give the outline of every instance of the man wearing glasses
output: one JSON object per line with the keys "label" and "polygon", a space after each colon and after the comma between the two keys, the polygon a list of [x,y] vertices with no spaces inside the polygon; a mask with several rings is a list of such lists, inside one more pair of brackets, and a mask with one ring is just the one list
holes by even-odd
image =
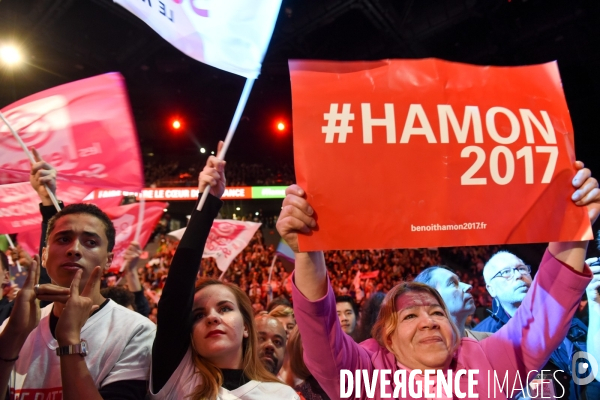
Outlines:
{"label": "man wearing glasses", "polygon": [[[487,290],[493,298],[493,307],[492,314],[472,330],[481,332],[496,332],[508,322],[522,302],[532,282],[531,268],[520,259],[510,252],[502,251],[492,256],[485,266],[483,272]],[[587,327],[579,318],[574,317],[567,335],[559,347],[553,352],[549,361],[543,370],[550,370],[555,378],[554,389],[557,398],[573,400],[584,400],[596,398],[600,382],[596,381],[584,386],[577,385],[572,378],[572,358],[575,353],[588,350],[586,340],[594,338],[600,335],[600,329],[592,327],[589,332]],[[559,370],[564,372],[553,373]]]}

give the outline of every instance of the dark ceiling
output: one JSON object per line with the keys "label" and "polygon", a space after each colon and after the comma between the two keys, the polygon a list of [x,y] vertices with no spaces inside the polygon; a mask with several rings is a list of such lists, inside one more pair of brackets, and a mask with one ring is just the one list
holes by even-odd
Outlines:
{"label": "dark ceiling", "polygon": [[[484,65],[521,65],[558,60],[569,106],[574,124],[578,157],[592,166],[600,166],[595,146],[600,118],[600,1],[567,0],[563,1],[523,0],[284,0],[261,74],[256,83],[228,156],[230,160],[271,162],[292,161],[292,135],[275,134],[272,123],[277,116],[291,121],[291,104],[287,59],[363,60],[433,57]],[[196,146],[186,134],[174,135],[167,126],[170,117],[180,115],[186,123],[187,130],[200,145],[214,148],[217,140],[225,135],[243,85],[244,79],[190,59],[171,46],[135,16],[108,0],[0,0],[0,43],[13,41],[25,48],[27,65],[15,71],[0,69],[0,107],[32,93],[63,83],[112,71],[119,71],[125,76],[146,163],[170,155],[200,157]]]}

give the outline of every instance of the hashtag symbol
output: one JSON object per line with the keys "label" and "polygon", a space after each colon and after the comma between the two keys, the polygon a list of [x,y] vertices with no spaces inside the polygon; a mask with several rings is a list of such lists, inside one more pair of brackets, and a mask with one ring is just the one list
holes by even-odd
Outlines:
{"label": "hashtag symbol", "polygon": [[[351,104],[343,104],[342,112],[338,113],[338,103],[331,103],[329,113],[324,113],[324,118],[328,123],[328,125],[322,127],[322,133],[326,134],[325,143],[334,143],[335,134],[339,134],[338,139],[338,143],[345,143],[347,134],[353,132],[353,128],[349,125],[349,121],[354,120],[354,114],[350,112]],[[336,125],[339,120],[340,124]]]}

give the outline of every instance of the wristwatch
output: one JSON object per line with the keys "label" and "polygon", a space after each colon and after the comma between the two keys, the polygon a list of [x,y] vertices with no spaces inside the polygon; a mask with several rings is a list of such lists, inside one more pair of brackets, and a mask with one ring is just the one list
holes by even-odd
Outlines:
{"label": "wristwatch", "polygon": [[83,357],[88,356],[88,345],[86,340],[81,340],[81,344],[62,346],[57,348],[55,353],[59,356],[67,355],[78,354]]}

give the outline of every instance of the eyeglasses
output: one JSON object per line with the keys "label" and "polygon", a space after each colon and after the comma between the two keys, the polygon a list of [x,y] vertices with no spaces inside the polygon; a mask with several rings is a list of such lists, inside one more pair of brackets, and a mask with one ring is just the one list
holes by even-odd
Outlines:
{"label": "eyeglasses", "polygon": [[521,275],[530,275],[531,271],[531,267],[528,265],[518,265],[518,266],[510,268],[506,268],[500,271],[491,278],[490,280],[492,280],[497,277],[501,277],[505,279],[510,279],[514,277],[514,271],[518,271]]}

